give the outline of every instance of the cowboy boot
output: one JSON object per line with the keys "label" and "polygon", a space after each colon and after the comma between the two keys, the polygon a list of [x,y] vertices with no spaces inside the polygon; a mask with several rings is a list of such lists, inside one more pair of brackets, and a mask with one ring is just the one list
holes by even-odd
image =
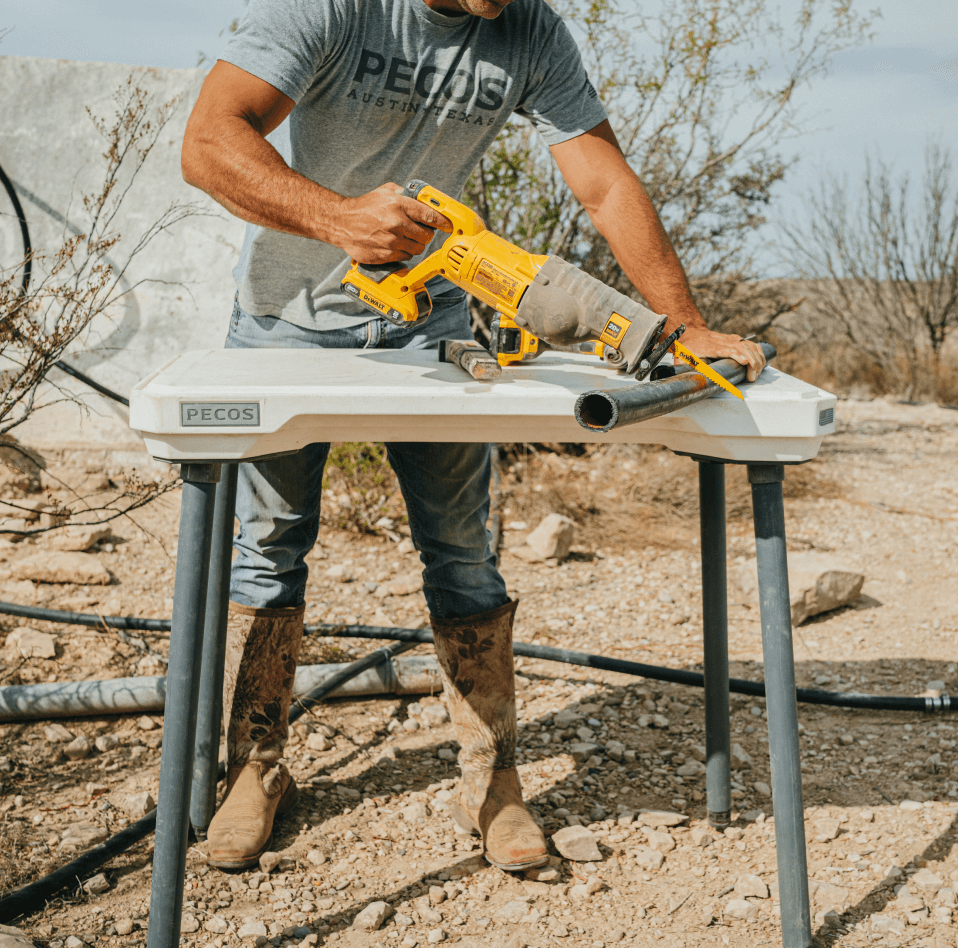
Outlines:
{"label": "cowboy boot", "polygon": [[501,869],[515,871],[541,866],[549,860],[544,835],[524,804],[515,759],[517,728],[512,629],[517,602],[511,601],[497,609],[457,621],[431,618],[435,647],[450,713],[461,749],[458,758],[462,774],[458,803],[453,806],[453,816],[462,827],[482,836],[486,861]]}
{"label": "cowboy boot", "polygon": [[288,714],[296,665],[302,638],[305,607],[258,609],[230,602],[224,677],[224,718],[227,740],[227,785],[224,800],[208,828],[209,865],[225,869],[242,869],[254,866],[271,842],[274,818],[293,808],[298,796],[296,784],[281,760],[288,735]]}

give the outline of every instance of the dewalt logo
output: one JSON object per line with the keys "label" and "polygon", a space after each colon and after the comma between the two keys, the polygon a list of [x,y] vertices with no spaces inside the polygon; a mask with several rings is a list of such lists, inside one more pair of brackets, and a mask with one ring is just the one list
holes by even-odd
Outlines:
{"label": "dewalt logo", "polygon": [[385,312],[387,308],[385,304],[363,292],[363,301],[372,305],[380,310]]}

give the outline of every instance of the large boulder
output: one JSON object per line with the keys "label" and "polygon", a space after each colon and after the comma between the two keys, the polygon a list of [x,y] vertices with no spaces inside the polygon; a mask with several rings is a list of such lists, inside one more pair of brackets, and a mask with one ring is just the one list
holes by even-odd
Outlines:
{"label": "large boulder", "polygon": [[[832,557],[812,552],[797,552],[788,554],[788,572],[792,625],[797,626],[812,616],[838,608],[859,597],[865,579],[864,574],[850,565]],[[756,560],[752,558],[730,569],[730,592],[735,601],[757,605],[759,601]]]}

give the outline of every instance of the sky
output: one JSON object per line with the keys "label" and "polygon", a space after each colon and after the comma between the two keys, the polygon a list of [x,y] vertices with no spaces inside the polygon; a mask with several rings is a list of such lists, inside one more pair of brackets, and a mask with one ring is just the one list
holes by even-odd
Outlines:
{"label": "sky", "polygon": [[[868,45],[837,55],[830,75],[797,95],[812,130],[796,140],[782,142],[782,155],[801,159],[778,189],[774,214],[777,219],[791,220],[803,215],[804,196],[824,172],[847,175],[852,186],[863,170],[865,150],[877,151],[899,171],[920,181],[927,137],[938,135],[955,145],[958,159],[958,1],[948,0],[858,0],[862,13],[877,6],[883,14],[873,25],[874,38]],[[243,0],[37,0],[0,0],[0,29],[11,29],[0,43],[0,54],[179,68],[194,68],[204,55],[207,69],[228,40],[227,25],[244,10]],[[759,257],[768,275],[785,274],[770,248],[777,246],[773,234],[764,236]],[[786,17],[797,8],[801,0],[779,0]],[[643,6],[650,9],[660,0],[648,0]]]}

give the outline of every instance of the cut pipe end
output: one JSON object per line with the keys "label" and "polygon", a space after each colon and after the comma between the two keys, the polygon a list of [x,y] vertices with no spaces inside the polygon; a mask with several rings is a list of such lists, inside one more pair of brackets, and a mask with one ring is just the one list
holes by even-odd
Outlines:
{"label": "cut pipe end", "polygon": [[578,399],[575,406],[575,418],[582,427],[603,432],[609,431],[616,425],[619,413],[616,403],[606,393],[595,390],[581,394]]}

